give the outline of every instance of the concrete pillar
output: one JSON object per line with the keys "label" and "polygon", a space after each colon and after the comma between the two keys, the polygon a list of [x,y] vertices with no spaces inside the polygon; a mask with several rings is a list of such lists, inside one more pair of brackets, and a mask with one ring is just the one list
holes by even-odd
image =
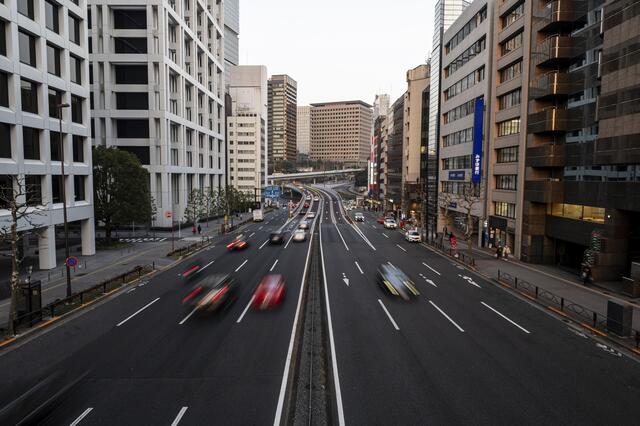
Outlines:
{"label": "concrete pillar", "polygon": [[90,256],[96,254],[95,243],[95,229],[94,218],[88,218],[90,219],[81,220],[81,236],[82,256]]}
{"label": "concrete pillar", "polygon": [[44,270],[47,269],[52,269],[56,267],[56,257],[55,234],[55,226],[51,225],[43,229],[38,232],[39,263],[39,268]]}

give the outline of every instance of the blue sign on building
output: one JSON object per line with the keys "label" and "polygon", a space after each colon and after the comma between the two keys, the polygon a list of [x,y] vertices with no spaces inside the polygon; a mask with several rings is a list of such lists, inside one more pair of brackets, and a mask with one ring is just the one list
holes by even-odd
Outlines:
{"label": "blue sign on building", "polygon": [[449,171],[449,175],[448,176],[449,180],[465,180],[465,171],[463,170],[460,170],[456,171]]}
{"label": "blue sign on building", "polygon": [[268,186],[264,188],[264,197],[267,198],[279,198],[281,195],[281,191],[279,186]]}
{"label": "blue sign on building", "polygon": [[473,183],[479,183],[481,180],[482,166],[481,168],[482,160],[483,136],[484,101],[482,97],[475,100],[474,120],[473,139],[472,164],[472,174],[471,179]]}

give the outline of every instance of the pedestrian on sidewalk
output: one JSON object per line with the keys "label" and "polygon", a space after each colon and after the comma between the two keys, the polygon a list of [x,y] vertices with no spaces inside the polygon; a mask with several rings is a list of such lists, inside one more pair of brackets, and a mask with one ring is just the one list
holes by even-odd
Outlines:
{"label": "pedestrian on sidewalk", "polygon": [[498,245],[496,248],[496,258],[499,259],[502,257],[503,249],[501,245]]}
{"label": "pedestrian on sidewalk", "polygon": [[200,223],[197,228],[198,234],[201,235],[202,233],[202,229]]}
{"label": "pedestrian on sidewalk", "polygon": [[510,253],[510,249],[508,245],[506,245],[503,250],[503,255],[505,260],[508,259],[509,256],[511,252]]}

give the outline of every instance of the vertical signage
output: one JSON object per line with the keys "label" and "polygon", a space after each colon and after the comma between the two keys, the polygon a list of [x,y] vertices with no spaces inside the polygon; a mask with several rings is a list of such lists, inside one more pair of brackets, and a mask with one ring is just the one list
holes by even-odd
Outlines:
{"label": "vertical signage", "polygon": [[472,164],[472,183],[480,183],[481,179],[481,171],[483,140],[483,129],[484,107],[484,102],[483,98],[478,98],[475,102],[474,118],[473,141]]}

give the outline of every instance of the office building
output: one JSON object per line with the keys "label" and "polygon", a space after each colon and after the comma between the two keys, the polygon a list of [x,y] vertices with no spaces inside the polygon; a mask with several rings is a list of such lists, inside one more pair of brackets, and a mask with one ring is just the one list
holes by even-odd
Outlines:
{"label": "office building", "polygon": [[150,189],[158,211],[157,226],[170,226],[184,218],[184,210],[190,193],[195,189],[217,189],[224,185],[225,150],[224,145],[224,79],[223,2],[190,0],[182,2],[153,0],[115,4],[107,0],[89,0],[92,24],[89,28],[89,40],[92,44],[91,64],[92,116],[93,144],[126,150],[137,156],[150,173]]}
{"label": "office building", "polygon": [[385,210],[395,212],[400,216],[401,211],[402,189],[403,146],[404,130],[405,93],[392,104],[386,122],[386,134],[382,134],[385,141],[385,191],[384,196],[385,206]]}
{"label": "office building", "polygon": [[310,156],[312,160],[319,160],[340,163],[347,166],[365,167],[370,156],[370,142],[372,123],[372,106],[362,101],[343,101],[339,102],[315,103],[311,105],[311,143]]}
{"label": "office building", "polygon": [[311,106],[297,106],[297,137],[296,135],[297,150],[298,154],[308,155],[310,154],[311,132]]}
{"label": "office building", "polygon": [[[479,244],[483,244],[486,194],[486,161],[487,141],[491,134],[491,128],[485,125],[491,108],[485,106],[490,95],[492,86],[491,75],[491,60],[493,29],[492,13],[493,3],[485,0],[477,0],[468,7],[443,35],[442,67],[440,75],[442,88],[439,154],[440,210],[438,230],[453,226],[463,232],[467,232],[469,226],[473,227],[473,232],[478,232]],[[474,223],[469,224],[467,215],[470,209]]]}
{"label": "office building", "polygon": [[239,190],[259,197],[266,183],[267,175],[267,72],[266,66],[251,66],[245,65],[233,67],[231,71],[231,78],[229,91],[232,101],[231,115],[227,117],[228,151],[228,165],[229,183]]}
{"label": "office building", "polygon": [[268,140],[269,164],[272,169],[280,172],[287,163],[295,165],[296,157],[297,95],[297,82],[287,75],[273,75],[268,81]]}
{"label": "office building", "polygon": [[388,115],[390,107],[390,95],[386,94],[376,94],[373,105],[373,118],[374,122],[379,116],[384,116]]}
{"label": "office building", "polygon": [[240,0],[224,0],[224,56],[225,84],[229,87],[231,73],[233,70],[233,66],[239,65],[239,43],[240,21]]}
{"label": "office building", "polygon": [[[56,268],[56,238],[60,242],[63,219],[63,190],[65,193],[68,221],[73,229],[79,225],[83,256],[95,254],[91,147],[89,140],[89,69],[86,19],[87,11],[85,2],[63,0],[54,2],[22,0],[0,3],[0,134],[0,187],[5,199],[11,199],[20,184],[25,195],[16,201],[33,207],[35,212],[30,217],[30,223],[19,223],[20,230],[37,229],[37,246],[40,269]],[[10,226],[11,221],[7,203],[0,204],[0,226],[4,228]],[[63,159],[66,179],[62,178],[61,159]],[[59,132],[62,119],[62,138]],[[58,108],[63,104],[67,104],[66,108]],[[28,238],[24,244],[31,244]],[[13,184],[14,191],[9,190]]]}
{"label": "office building", "polygon": [[422,154],[426,149],[428,134],[428,105],[424,99],[428,99],[430,83],[430,64],[422,64],[406,72],[407,88],[404,101],[404,123],[402,155],[402,209],[406,216],[413,219],[422,227],[424,214],[422,201],[426,194],[425,189],[426,182],[423,175],[424,168]]}

